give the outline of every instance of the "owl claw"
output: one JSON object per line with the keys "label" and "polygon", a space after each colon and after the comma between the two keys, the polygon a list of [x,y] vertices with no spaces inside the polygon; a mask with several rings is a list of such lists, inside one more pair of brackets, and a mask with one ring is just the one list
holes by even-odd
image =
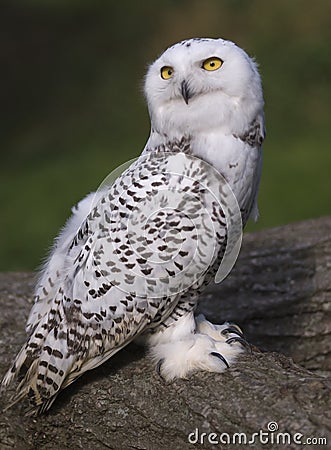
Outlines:
{"label": "owl claw", "polygon": [[229,365],[226,359],[219,353],[215,352],[212,352],[209,354],[218,358],[225,364],[228,369],[229,367]]}
{"label": "owl claw", "polygon": [[164,379],[164,378],[161,371],[162,364],[163,364],[165,360],[166,359],[162,358],[157,362],[155,369],[157,374],[163,379]]}
{"label": "owl claw", "polygon": [[246,340],[239,336],[233,336],[235,337],[230,337],[230,338],[226,340],[226,343],[230,345],[235,342],[239,342],[242,346],[250,350],[251,350],[251,346],[250,345]]}
{"label": "owl claw", "polygon": [[221,331],[221,333],[224,337],[225,336],[230,333],[235,334],[241,338],[242,339],[244,339],[244,335],[243,334],[239,328],[239,327],[235,325],[232,325]]}

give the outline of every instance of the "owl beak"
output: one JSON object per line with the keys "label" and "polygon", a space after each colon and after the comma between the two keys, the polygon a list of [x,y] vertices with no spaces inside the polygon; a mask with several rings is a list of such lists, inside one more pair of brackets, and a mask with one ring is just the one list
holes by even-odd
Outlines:
{"label": "owl beak", "polygon": [[183,80],[181,84],[181,93],[186,104],[188,105],[189,100],[192,96],[193,94],[191,90],[190,92],[189,86],[186,80]]}

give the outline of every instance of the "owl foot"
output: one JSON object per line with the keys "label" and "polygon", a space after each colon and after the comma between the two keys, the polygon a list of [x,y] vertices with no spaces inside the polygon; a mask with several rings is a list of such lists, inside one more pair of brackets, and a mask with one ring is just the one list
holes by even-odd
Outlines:
{"label": "owl foot", "polygon": [[178,378],[184,378],[195,371],[202,370],[212,372],[222,372],[232,364],[240,353],[243,352],[246,342],[242,336],[241,330],[237,326],[227,323],[223,325],[214,325],[207,321],[202,315],[197,318],[196,330],[183,336],[177,340],[159,341],[150,347],[150,354],[156,363],[156,372],[163,378],[168,381]]}

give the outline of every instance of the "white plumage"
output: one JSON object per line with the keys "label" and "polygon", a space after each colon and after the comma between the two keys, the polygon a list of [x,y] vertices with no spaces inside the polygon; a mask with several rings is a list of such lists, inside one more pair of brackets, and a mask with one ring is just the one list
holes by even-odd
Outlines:
{"label": "white plumage", "polygon": [[262,157],[261,146],[264,136],[263,99],[260,78],[255,64],[244,51],[231,42],[220,39],[190,39],[171,46],[149,67],[145,82],[145,92],[151,119],[151,135],[141,156],[110,185],[106,185],[80,202],[58,238],[36,288],[35,301],[27,323],[28,338],[2,382],[7,386],[16,376],[20,380],[16,401],[28,395],[36,413],[48,409],[60,391],[86,371],[98,366],[134,339],[145,340],[160,373],[167,379],[186,376],[197,369],[220,372],[235,359],[245,342],[238,327],[229,324],[213,325],[202,316],[193,317],[199,293],[215,274],[230,241],[231,229],[245,224],[250,214],[257,219],[257,199]]}

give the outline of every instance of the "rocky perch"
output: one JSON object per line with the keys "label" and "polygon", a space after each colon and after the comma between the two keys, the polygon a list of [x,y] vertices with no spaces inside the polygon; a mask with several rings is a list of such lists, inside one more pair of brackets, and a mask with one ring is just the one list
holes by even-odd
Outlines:
{"label": "rocky perch", "polygon": [[[24,405],[17,405],[3,412],[12,391],[2,393],[0,400],[0,449],[123,449],[174,450],[204,448],[249,449],[244,440],[254,442],[251,448],[261,449],[298,448],[326,448],[331,445],[330,426],[330,385],[328,381],[331,365],[328,356],[330,352],[331,248],[331,216],[289,225],[246,235],[238,262],[229,277],[219,285],[211,286],[201,300],[200,309],[213,322],[234,321],[241,326],[254,349],[239,359],[238,363],[222,374],[198,373],[185,380],[166,383],[156,374],[154,368],[140,347],[130,345],[101,367],[88,373],[61,394],[48,414],[35,418],[24,417]],[[0,278],[0,378],[4,373],[25,339],[24,324],[31,305],[34,275],[30,273],[1,273]]]}

